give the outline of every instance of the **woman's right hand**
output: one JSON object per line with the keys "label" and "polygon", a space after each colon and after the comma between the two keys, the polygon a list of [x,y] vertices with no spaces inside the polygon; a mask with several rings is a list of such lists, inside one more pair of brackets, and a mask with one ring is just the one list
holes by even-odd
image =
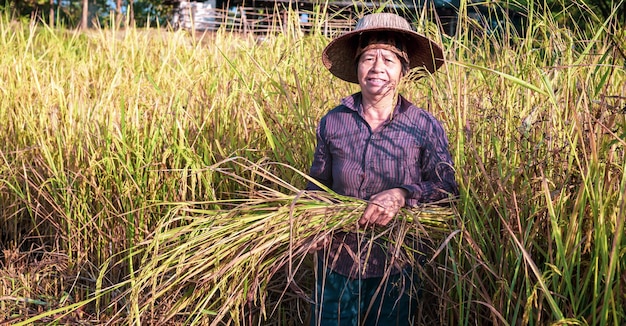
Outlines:
{"label": "woman's right hand", "polygon": [[324,248],[325,247],[330,243],[330,240],[331,236],[327,234],[325,235],[324,235],[316,241],[315,240],[308,250],[308,253],[313,253]]}
{"label": "woman's right hand", "polygon": [[408,194],[407,190],[400,188],[392,188],[371,196],[369,203],[358,223],[362,226],[385,226],[394,218],[401,207],[405,206],[407,193]]}

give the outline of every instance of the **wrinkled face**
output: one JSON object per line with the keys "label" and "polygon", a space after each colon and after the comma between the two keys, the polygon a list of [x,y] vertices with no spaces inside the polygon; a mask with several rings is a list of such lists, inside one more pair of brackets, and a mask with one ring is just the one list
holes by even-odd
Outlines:
{"label": "wrinkled face", "polygon": [[357,63],[357,75],[361,91],[364,95],[375,96],[393,96],[402,75],[403,68],[401,59],[393,52],[386,49],[374,48],[365,51],[360,56]]}

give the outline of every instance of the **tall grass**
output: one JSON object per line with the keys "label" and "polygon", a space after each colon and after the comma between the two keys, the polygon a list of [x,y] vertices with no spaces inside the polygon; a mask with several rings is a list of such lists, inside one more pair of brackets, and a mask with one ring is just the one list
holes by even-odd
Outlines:
{"label": "tall grass", "polygon": [[[14,22],[5,14],[0,20],[0,160],[0,250],[0,315],[13,322],[29,320],[72,322],[155,323],[166,319],[186,321],[201,315],[214,322],[245,323],[265,318],[264,324],[298,323],[306,317],[292,315],[294,306],[307,307],[301,298],[275,297],[276,314],[223,315],[208,302],[199,315],[188,307],[202,307],[202,298],[227,299],[227,292],[210,286],[168,302],[162,291],[180,283],[182,293],[212,274],[170,274],[188,262],[199,263],[214,248],[212,244],[183,250],[206,221],[193,216],[218,210],[221,201],[248,198],[260,187],[282,188],[239,165],[232,165],[227,173],[209,167],[236,155],[256,164],[275,162],[268,171],[281,177],[289,197],[304,186],[314,144],[314,127],[320,116],[357,88],[333,78],[321,65],[320,54],[328,39],[317,33],[302,36],[295,27],[285,34],[265,37],[262,41],[247,36],[219,32],[201,37],[181,31],[104,29],[82,33]],[[448,131],[462,196],[456,206],[459,215],[447,238],[439,239],[437,255],[424,267],[425,289],[419,322],[455,325],[484,324],[523,325],[567,324],[622,325],[626,319],[626,275],[625,202],[626,82],[623,29],[612,21],[601,21],[590,13],[585,29],[572,29],[531,5],[526,11],[528,26],[520,32],[508,24],[493,34],[462,14],[456,37],[442,35],[434,24],[420,21],[417,28],[444,44],[448,63],[436,74],[402,86],[402,94],[442,119]],[[215,216],[216,231],[234,242],[239,239],[226,230],[227,221]],[[143,257],[161,244],[170,250],[150,261]],[[266,293],[281,293],[283,284],[269,283]],[[180,240],[166,232],[171,227],[185,233]],[[234,308],[245,299],[234,296]],[[246,186],[232,175],[244,176]],[[180,265],[167,260],[178,257]]]}

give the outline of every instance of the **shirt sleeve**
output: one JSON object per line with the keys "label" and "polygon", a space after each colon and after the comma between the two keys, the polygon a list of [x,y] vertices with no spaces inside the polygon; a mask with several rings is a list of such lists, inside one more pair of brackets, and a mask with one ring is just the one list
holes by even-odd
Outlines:
{"label": "shirt sleeve", "polygon": [[429,141],[425,142],[425,147],[417,163],[421,172],[421,181],[413,184],[403,185],[400,187],[408,191],[407,200],[407,206],[415,206],[420,203],[425,203],[432,202],[458,196],[458,186],[455,179],[455,174],[452,159],[448,149],[448,139],[444,130],[440,123],[435,120],[430,126],[430,130],[427,138]]}
{"label": "shirt sleeve", "polygon": [[[309,175],[314,179],[329,188],[331,188],[333,183],[332,174],[332,158],[326,138],[326,119],[324,116],[320,121],[316,129],[316,147],[314,152],[313,161],[310,170]],[[306,185],[306,190],[323,190],[314,183],[310,181]]]}

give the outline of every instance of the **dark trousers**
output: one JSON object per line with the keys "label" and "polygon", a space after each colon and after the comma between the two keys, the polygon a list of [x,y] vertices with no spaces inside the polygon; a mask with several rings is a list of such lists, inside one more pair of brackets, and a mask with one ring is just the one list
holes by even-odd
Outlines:
{"label": "dark trousers", "polygon": [[381,278],[354,279],[338,274],[327,268],[321,267],[317,270],[316,281],[316,288],[313,297],[314,302],[312,309],[311,326],[327,326],[331,325],[352,326],[365,325],[369,326],[378,325],[384,326],[403,325],[412,325],[417,303],[417,295],[418,279],[410,269],[398,274],[389,276],[387,279]]}

